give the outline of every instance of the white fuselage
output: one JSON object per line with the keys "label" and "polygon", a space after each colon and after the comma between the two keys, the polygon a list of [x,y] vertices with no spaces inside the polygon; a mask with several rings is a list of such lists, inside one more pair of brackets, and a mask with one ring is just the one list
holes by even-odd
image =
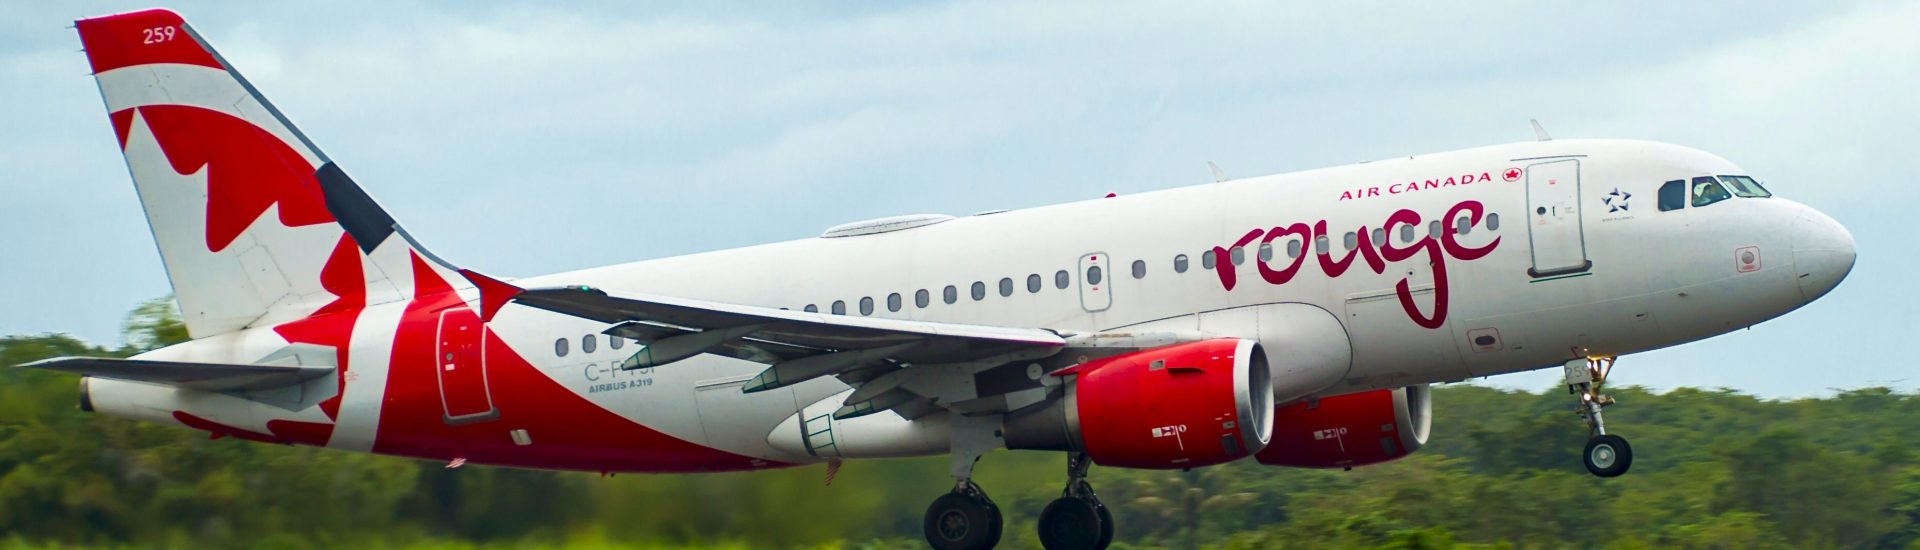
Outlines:
{"label": "white fuselage", "polygon": [[[1085,332],[1146,327],[1261,339],[1276,361],[1348,362],[1312,396],[1449,381],[1548,367],[1585,355],[1627,354],[1697,340],[1764,321],[1819,297],[1846,273],[1827,256],[1795,254],[1847,236],[1830,218],[1783,198],[1743,198],[1669,211],[1657,208],[1658,188],[1668,180],[1746,173],[1718,156],[1677,146],[1639,141],[1566,140],[1510,144],[958,218],[897,231],[792,241],[520,279],[521,287],[578,285],[750,305],[831,312],[839,301],[848,315]],[[710,355],[636,372],[614,366],[636,350],[609,346],[605,324],[512,305],[493,320],[490,329],[553,381],[621,417],[694,444],[781,464],[812,461],[770,444],[769,432],[797,411],[849,389],[831,376],[773,391],[743,394],[738,387],[766,365]],[[1358,253],[1338,276],[1330,276],[1315,242],[1290,233],[1271,239],[1270,273],[1307,256],[1283,284],[1260,271],[1262,239],[1297,224],[1325,223],[1328,259],[1338,261],[1377,236],[1346,233],[1375,231],[1399,210],[1412,210],[1420,222],[1383,228],[1386,244],[1408,249],[1430,238],[1432,251],[1373,266]],[[377,379],[394,338],[380,335],[379,319],[398,319],[399,303],[369,308],[354,338],[359,379]],[[1453,237],[1458,248],[1490,252],[1473,260],[1447,251],[1432,223],[1469,200],[1480,204],[1484,216]],[[232,359],[249,353],[205,348],[247,341],[238,335],[161,350],[154,357]],[[945,439],[925,437],[889,447],[886,455],[946,452]],[[1213,248],[1243,244],[1240,264],[1212,265]],[[378,395],[357,397],[351,382],[342,408],[379,406]],[[341,431],[380,412],[341,410]],[[335,441],[368,442],[376,435],[337,433]],[[1438,226],[1459,227],[1464,212]],[[1231,291],[1218,271],[1233,271]],[[237,399],[230,407],[260,408]]]}

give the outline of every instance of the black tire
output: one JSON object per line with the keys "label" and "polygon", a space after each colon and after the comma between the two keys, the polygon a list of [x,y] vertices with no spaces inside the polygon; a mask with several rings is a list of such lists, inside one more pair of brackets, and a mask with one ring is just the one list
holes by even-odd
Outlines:
{"label": "black tire", "polygon": [[998,509],[988,501],[961,493],[949,493],[938,498],[929,506],[923,520],[923,532],[931,547],[938,550],[989,550],[997,544],[999,531],[994,524],[999,523]]}
{"label": "black tire", "polygon": [[1114,538],[1115,530],[1115,524],[1111,513],[1108,507],[1096,499],[1094,502],[1101,524],[1100,536],[1094,550],[1106,550],[1111,544]]}
{"label": "black tire", "polygon": [[1062,497],[1053,501],[1043,510],[1038,522],[1039,537],[1043,547],[1049,550],[1093,550],[1097,548],[1103,531],[1099,510],[1091,500],[1073,497]]}
{"label": "black tire", "polygon": [[990,510],[989,517],[989,544],[982,550],[989,550],[997,546],[997,543],[1002,539],[1004,524],[1003,515],[997,505],[997,504],[988,499],[986,502]]}
{"label": "black tire", "polygon": [[1591,437],[1585,447],[1582,457],[1586,469],[1595,476],[1606,478],[1616,477],[1627,472],[1631,465],[1633,456],[1631,448],[1625,439],[1619,436],[1609,434]]}

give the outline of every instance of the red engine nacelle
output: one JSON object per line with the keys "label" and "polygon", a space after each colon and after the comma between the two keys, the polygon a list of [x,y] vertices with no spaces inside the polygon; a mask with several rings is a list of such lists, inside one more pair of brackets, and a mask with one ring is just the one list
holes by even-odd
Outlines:
{"label": "red engine nacelle", "polygon": [[1103,358],[1054,373],[1068,378],[1064,397],[1008,415],[1003,435],[1008,448],[1082,451],[1100,465],[1156,469],[1180,469],[1224,463],[1261,451],[1271,439],[1274,409],[1269,369],[1263,352],[1254,341],[1228,338],[1173,345]]}
{"label": "red engine nacelle", "polygon": [[1342,395],[1288,405],[1276,410],[1274,442],[1256,455],[1257,462],[1269,465],[1318,468],[1345,468],[1391,461],[1413,453],[1424,445],[1431,428],[1431,400],[1428,385]]}

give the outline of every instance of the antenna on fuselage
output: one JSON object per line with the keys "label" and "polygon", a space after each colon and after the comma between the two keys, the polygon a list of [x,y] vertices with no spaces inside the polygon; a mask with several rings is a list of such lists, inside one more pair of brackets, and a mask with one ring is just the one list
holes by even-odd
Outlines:
{"label": "antenna on fuselage", "polygon": [[1207,161],[1207,165],[1216,183],[1228,181],[1230,179],[1213,161]]}
{"label": "antenna on fuselage", "polygon": [[1552,138],[1537,120],[1538,119],[1529,119],[1532,128],[1537,141],[1543,142],[1547,141],[1551,141]]}

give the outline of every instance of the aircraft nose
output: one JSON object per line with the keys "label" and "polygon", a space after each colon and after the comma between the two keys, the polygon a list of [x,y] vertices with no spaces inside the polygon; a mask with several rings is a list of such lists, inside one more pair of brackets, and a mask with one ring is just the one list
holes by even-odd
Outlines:
{"label": "aircraft nose", "polygon": [[1850,272],[1856,260],[1855,242],[1850,232],[1829,216],[1808,208],[1797,222],[1792,234],[1794,263],[1799,286],[1804,299],[1808,302],[1818,299],[1834,289]]}

